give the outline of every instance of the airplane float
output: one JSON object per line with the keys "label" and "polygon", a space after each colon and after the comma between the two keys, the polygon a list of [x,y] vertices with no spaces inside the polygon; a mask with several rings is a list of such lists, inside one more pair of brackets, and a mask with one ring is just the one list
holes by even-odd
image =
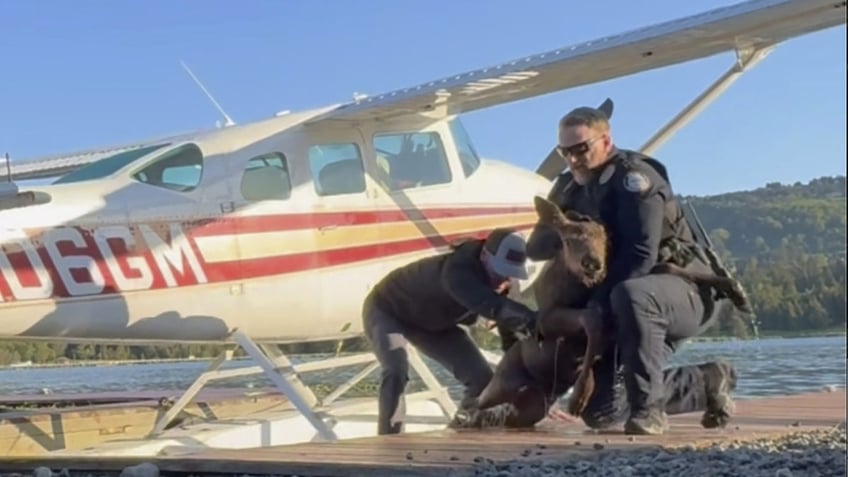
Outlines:
{"label": "airplane float", "polygon": [[[649,154],[780,42],[845,23],[845,2],[830,0],[754,0],[448,77],[399,90],[307,111],[282,113],[254,123],[233,126],[230,117],[222,128],[10,165],[9,173],[14,181],[59,176],[52,184],[19,189],[11,180],[0,187],[0,339],[117,343],[236,342],[259,364],[258,369],[220,371],[218,359],[159,422],[153,434],[158,434],[207,381],[263,371],[305,419],[297,432],[289,419],[282,437],[264,445],[374,433],[374,424],[341,423],[342,406],[332,401],[377,367],[370,353],[292,366],[273,344],[346,338],[361,335],[360,306],[368,289],[391,269],[418,258],[440,252],[454,238],[482,235],[500,225],[527,231],[535,221],[532,197],[546,194],[564,164],[553,149],[535,172],[479,157],[458,116],[463,113],[735,50],[738,59],[720,78],[641,148]],[[368,362],[372,364],[321,402],[297,377],[298,372]],[[434,398],[449,416],[455,405],[415,352],[412,364],[429,388],[420,397]],[[538,268],[520,287],[525,293],[538,275]]]}

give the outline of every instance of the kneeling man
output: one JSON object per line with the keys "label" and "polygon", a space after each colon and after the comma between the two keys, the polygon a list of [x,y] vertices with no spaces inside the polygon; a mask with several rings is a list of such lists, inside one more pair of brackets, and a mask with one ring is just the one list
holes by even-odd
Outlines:
{"label": "kneeling man", "polygon": [[465,396],[459,408],[464,409],[486,386],[493,374],[492,369],[470,336],[458,324],[474,324],[479,315],[494,321],[500,326],[520,334],[529,334],[535,326],[536,312],[505,296],[512,279],[526,279],[526,241],[511,229],[494,229],[485,240],[468,240],[453,246],[450,252],[418,260],[392,271],[372,289],[363,304],[363,327],[382,368],[378,407],[378,435],[400,433],[405,409],[402,397],[408,380],[407,342],[446,368],[465,388]]}

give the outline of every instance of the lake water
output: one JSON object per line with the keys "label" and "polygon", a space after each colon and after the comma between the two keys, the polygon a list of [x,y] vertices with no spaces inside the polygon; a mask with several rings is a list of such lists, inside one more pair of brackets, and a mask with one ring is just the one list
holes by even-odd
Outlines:
{"label": "lake water", "polygon": [[[672,364],[695,363],[718,358],[727,359],[735,365],[739,373],[739,382],[735,395],[744,398],[803,393],[821,390],[827,386],[846,387],[846,337],[818,337],[817,338],[767,339],[747,341],[701,342],[686,344],[672,359]],[[0,369],[0,396],[40,393],[44,387],[55,393],[84,393],[110,391],[185,390],[206,367],[208,362],[198,360],[193,362],[85,367]],[[333,370],[305,373],[302,377],[307,384],[328,387],[340,384],[366,366],[361,364]],[[212,388],[238,388],[242,387],[263,388],[272,384],[261,375],[212,382]],[[462,391],[454,379],[437,366],[425,359],[442,383],[448,385],[455,400]],[[357,395],[374,395],[380,371],[374,371]],[[252,365],[249,360],[228,361],[222,368],[227,369]],[[296,363],[318,359],[315,354],[289,357]],[[413,374],[410,387],[420,389],[420,383]]]}

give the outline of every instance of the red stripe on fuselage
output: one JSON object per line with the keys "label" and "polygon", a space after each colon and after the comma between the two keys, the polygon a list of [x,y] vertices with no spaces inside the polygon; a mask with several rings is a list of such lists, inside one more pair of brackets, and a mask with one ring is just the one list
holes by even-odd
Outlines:
{"label": "red stripe on fuselage", "polygon": [[[181,222],[181,228],[193,255],[198,261],[208,283],[265,277],[347,264],[436,248],[457,238],[473,236],[483,237],[489,229],[465,233],[431,237],[419,237],[412,239],[336,249],[220,263],[206,263],[195,242],[194,237],[213,236],[230,236],[235,239],[239,234],[291,230],[306,230],[328,225],[344,226],[367,225],[414,220],[420,221],[479,216],[498,216],[527,213],[533,209],[525,207],[476,207],[472,208],[446,208],[408,211],[362,211],[286,214],[243,217],[212,218]],[[99,272],[105,284],[99,295],[123,292],[110,270],[92,236],[92,227],[71,227],[81,234],[81,247],[63,239],[55,244],[61,256],[77,255],[91,258],[95,269]],[[163,274],[155,262],[150,250],[130,250],[118,239],[109,239],[109,248],[124,279],[140,278],[140,272],[129,267],[127,260],[135,256],[152,280],[143,290],[167,288]],[[52,299],[71,296],[52,258],[42,244],[44,237],[40,234],[30,240],[47,274],[44,278],[52,284]],[[10,270],[24,288],[35,288],[42,284],[33,268],[33,264],[19,248],[13,247],[16,251],[3,250],[14,270]],[[170,267],[176,287],[198,284],[198,280],[189,267],[185,257],[181,257],[183,269],[182,274]],[[66,270],[77,282],[91,282],[91,273],[84,268],[74,267]],[[169,222],[156,222],[147,224],[163,239],[169,241]],[[0,274],[0,288],[4,301],[17,301],[7,280]],[[127,229],[140,241],[139,224],[134,224]],[[534,224],[523,224],[515,228],[526,229]],[[125,228],[127,224],[113,224]]]}
{"label": "red stripe on fuselage", "polygon": [[[329,250],[302,253],[229,262],[207,264],[205,268],[210,281],[228,281],[243,278],[256,278],[293,273],[309,270],[350,264],[438,248],[454,240],[468,237],[485,238],[490,230],[486,229],[468,233],[463,233],[431,237],[423,237],[412,239]],[[518,231],[530,229],[535,224],[524,224],[513,227]]]}
{"label": "red stripe on fuselage", "polygon": [[328,212],[282,214],[254,216],[235,216],[225,217],[206,223],[196,223],[190,235],[197,237],[250,233],[272,232],[315,229],[328,226],[347,226],[370,225],[381,223],[393,223],[407,221],[424,221],[454,218],[462,218],[491,215],[505,215],[523,213],[533,213],[535,209],[528,207],[473,207],[469,208],[438,208],[419,210],[392,210]]}

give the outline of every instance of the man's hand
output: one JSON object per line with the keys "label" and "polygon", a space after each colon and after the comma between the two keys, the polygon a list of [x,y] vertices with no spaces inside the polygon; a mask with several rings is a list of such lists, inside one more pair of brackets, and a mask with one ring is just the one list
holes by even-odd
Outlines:
{"label": "man's hand", "polygon": [[515,333],[519,340],[523,340],[529,338],[533,333],[536,328],[537,316],[536,312],[521,304],[508,299],[502,307],[499,313],[498,322]]}
{"label": "man's hand", "polygon": [[511,287],[511,280],[507,280],[507,281],[502,282],[495,290],[496,293],[501,296],[506,296],[509,294]]}

